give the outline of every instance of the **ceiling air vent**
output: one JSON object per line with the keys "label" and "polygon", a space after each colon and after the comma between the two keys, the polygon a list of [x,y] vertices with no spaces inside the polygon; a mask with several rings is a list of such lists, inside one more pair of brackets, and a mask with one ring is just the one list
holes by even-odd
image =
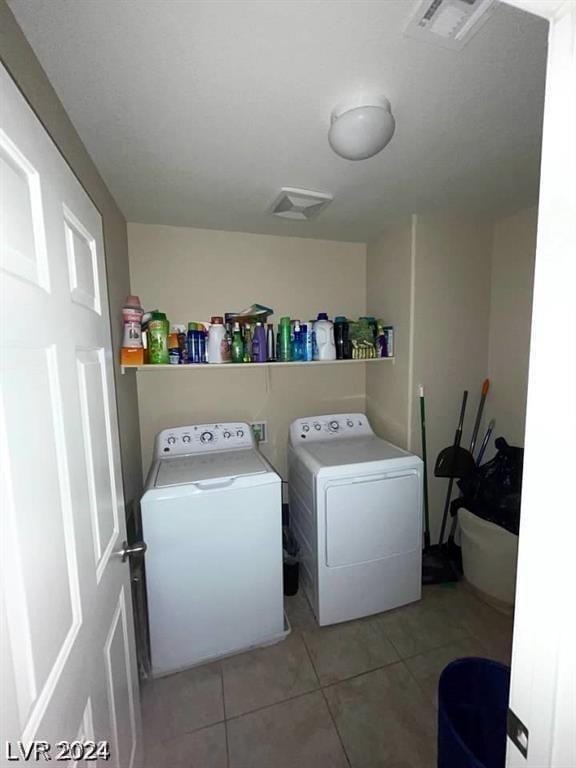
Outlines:
{"label": "ceiling air vent", "polygon": [[416,12],[405,29],[405,34],[410,37],[427,41],[446,48],[460,50],[485,22],[490,15],[494,8],[495,0],[423,0],[417,7]]}
{"label": "ceiling air vent", "polygon": [[331,195],[312,191],[294,188],[282,188],[280,194],[274,202],[270,210],[273,214],[281,217],[296,220],[308,220],[317,216],[333,199]]}

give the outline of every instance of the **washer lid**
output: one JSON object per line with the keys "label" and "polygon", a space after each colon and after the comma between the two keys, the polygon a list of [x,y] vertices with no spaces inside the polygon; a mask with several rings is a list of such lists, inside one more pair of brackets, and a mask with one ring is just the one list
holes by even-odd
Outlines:
{"label": "washer lid", "polygon": [[271,471],[258,452],[251,449],[190,455],[162,459],[159,463],[158,470],[153,487],[158,488],[195,483],[215,479],[227,480],[243,476],[264,474]]}
{"label": "washer lid", "polygon": [[405,459],[412,455],[402,449],[379,438],[371,438],[331,440],[306,444],[305,450],[323,467],[330,467],[398,459]]}

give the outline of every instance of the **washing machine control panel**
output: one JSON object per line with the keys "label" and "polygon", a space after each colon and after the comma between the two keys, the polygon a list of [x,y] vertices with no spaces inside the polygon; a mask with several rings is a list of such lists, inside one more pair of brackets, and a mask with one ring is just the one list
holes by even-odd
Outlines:
{"label": "washing machine control panel", "polygon": [[163,430],[156,436],[155,445],[155,456],[185,455],[220,450],[233,450],[256,447],[256,442],[249,423],[231,423],[194,425]]}
{"label": "washing machine control panel", "polygon": [[296,445],[325,440],[372,436],[374,433],[365,414],[341,414],[327,415],[298,419],[291,424],[290,431],[290,438],[292,445]]}

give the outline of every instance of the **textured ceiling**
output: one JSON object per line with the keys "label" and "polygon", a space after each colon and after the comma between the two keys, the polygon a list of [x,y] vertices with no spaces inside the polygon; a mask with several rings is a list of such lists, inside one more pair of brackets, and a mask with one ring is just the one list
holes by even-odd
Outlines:
{"label": "textured ceiling", "polygon": [[[351,1],[247,0],[198,2],[181,0],[11,0],[10,5],[109,188],[129,221],[364,241],[378,234],[386,217],[414,212],[457,211],[489,213],[512,211],[537,200],[547,27],[544,21],[502,4],[461,53],[405,38],[402,31],[415,5],[411,0]],[[357,163],[341,159],[330,150],[327,139],[330,112],[336,104],[364,88],[375,89],[389,97],[398,127],[390,145],[377,157]],[[305,222],[278,220],[265,212],[282,186],[304,187],[333,194],[335,200],[316,220]]]}

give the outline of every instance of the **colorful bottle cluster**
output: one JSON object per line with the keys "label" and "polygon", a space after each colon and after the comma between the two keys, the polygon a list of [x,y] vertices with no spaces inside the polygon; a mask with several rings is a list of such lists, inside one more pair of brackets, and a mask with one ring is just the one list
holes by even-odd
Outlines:
{"label": "colorful bottle cluster", "polygon": [[305,322],[285,316],[281,318],[277,327],[260,319],[251,318],[250,322],[238,319],[238,315],[214,316],[209,323],[191,322],[187,326],[177,325],[171,327],[165,314],[158,311],[143,313],[138,297],[130,296],[123,310],[124,328],[124,343],[122,353],[122,363],[127,365],[154,364],[233,364],[278,362],[305,362],[390,357],[394,355],[394,329],[373,317],[361,317],[356,322],[339,315],[332,322],[326,313],[319,313],[316,319]]}

